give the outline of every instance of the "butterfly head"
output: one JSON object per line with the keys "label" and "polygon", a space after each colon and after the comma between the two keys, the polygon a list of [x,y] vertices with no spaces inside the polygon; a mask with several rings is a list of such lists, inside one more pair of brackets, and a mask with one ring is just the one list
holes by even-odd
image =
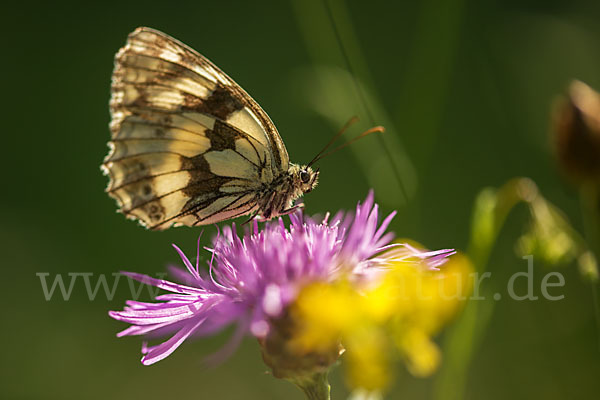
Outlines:
{"label": "butterfly head", "polygon": [[294,187],[298,188],[301,193],[307,193],[311,191],[316,186],[318,182],[319,170],[313,170],[310,166],[302,165],[303,166],[296,165],[292,165],[290,169],[290,173]]}

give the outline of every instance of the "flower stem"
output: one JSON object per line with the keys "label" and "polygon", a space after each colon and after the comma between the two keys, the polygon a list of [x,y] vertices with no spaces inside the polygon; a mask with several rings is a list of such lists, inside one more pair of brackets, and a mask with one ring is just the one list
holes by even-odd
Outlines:
{"label": "flower stem", "polygon": [[[600,205],[600,192],[599,187],[595,184],[583,185],[580,192],[581,205],[584,227],[584,234],[588,245],[596,260],[600,259],[600,213],[598,209]],[[598,348],[600,351],[600,304],[598,294],[598,279],[590,279],[593,307],[597,330]]]}
{"label": "flower stem", "polygon": [[598,349],[600,352],[600,300],[598,296],[597,283],[595,282],[591,282],[592,294],[592,298],[594,309],[598,339]]}
{"label": "flower stem", "polygon": [[327,372],[319,372],[309,376],[294,378],[286,378],[300,388],[304,393],[307,400],[330,400],[330,387],[327,376]]}
{"label": "flower stem", "polygon": [[[483,296],[484,301],[468,301],[462,313],[452,327],[448,330],[443,347],[445,356],[444,363],[436,378],[433,396],[434,400],[459,400],[465,398],[465,394],[469,368],[474,354],[492,317],[495,304],[491,301],[492,295],[484,289],[488,293]],[[514,178],[509,181],[498,190],[484,189],[477,197],[473,212],[471,233],[467,253],[474,264],[477,272],[482,275],[487,269],[490,256],[503,226],[508,216],[515,206],[522,202],[529,204],[539,195],[536,185],[530,180],[526,178]]]}

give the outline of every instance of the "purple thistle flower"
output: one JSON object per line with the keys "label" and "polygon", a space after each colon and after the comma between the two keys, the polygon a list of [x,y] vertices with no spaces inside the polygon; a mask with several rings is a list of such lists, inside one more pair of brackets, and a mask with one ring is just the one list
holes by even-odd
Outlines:
{"label": "purple thistle flower", "polygon": [[[151,337],[173,334],[168,340],[155,346],[142,346],[142,364],[150,365],[167,357],[189,337],[212,334],[233,323],[237,323],[237,329],[230,341],[213,359],[221,359],[234,350],[244,336],[249,333],[258,338],[265,338],[269,332],[271,319],[281,316],[286,307],[292,302],[303,285],[316,281],[331,281],[344,276],[360,278],[368,277],[391,261],[408,258],[428,259],[430,269],[439,266],[452,251],[422,252],[407,245],[390,244],[394,234],[385,232],[395,213],[391,214],[378,226],[378,209],[371,191],[363,204],[358,204],[354,214],[339,213],[328,223],[328,216],[320,223],[298,212],[290,216],[291,224],[287,229],[282,220],[266,223],[262,231],[258,231],[258,223],[254,222],[252,232],[247,232],[241,239],[237,234],[235,226],[223,228],[223,232],[214,239],[212,249],[205,249],[212,253],[208,274],[200,272],[199,265],[200,245],[197,250],[197,260],[194,266],[177,246],[173,245],[187,269],[171,268],[175,277],[186,284],[178,284],[140,274],[125,272],[127,276],[171,293],[156,296],[157,303],[127,301],[124,311],[110,311],[109,315],[114,319],[132,324],[116,336],[143,335]],[[381,259],[374,257],[386,249],[394,249]]]}

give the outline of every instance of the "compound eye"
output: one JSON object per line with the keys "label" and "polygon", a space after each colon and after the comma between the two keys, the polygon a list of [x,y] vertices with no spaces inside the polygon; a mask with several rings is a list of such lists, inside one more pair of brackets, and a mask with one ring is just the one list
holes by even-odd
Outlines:
{"label": "compound eye", "polygon": [[300,173],[300,177],[301,181],[305,184],[309,182],[310,178],[310,176],[306,171],[302,170]]}

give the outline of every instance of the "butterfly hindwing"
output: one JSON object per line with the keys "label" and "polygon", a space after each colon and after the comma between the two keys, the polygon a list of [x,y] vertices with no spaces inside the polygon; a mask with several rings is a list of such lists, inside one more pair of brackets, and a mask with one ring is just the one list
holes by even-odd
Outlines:
{"label": "butterfly hindwing", "polygon": [[271,150],[274,160],[274,170],[287,170],[289,162],[287,151],[273,123],[261,107],[238,85],[214,64],[191,48],[164,33],[148,28],[143,27],[137,29],[129,35],[127,45],[117,55],[117,59],[125,58],[134,62],[124,61],[124,65],[144,70],[149,69],[167,75],[170,81],[177,80],[177,85],[169,85],[174,88],[185,82],[193,81],[207,89],[194,93],[188,90],[179,90],[178,98],[183,97],[187,103],[184,107],[214,116],[253,136]]}
{"label": "butterfly hindwing", "polygon": [[104,169],[111,179],[107,191],[118,201],[121,212],[151,228],[163,229],[175,224],[191,225],[212,223],[256,211],[260,186],[270,183],[277,174],[287,170],[289,162],[285,147],[268,116],[240,87],[215,66],[199,54],[169,36],[147,28],[139,28],[129,36],[127,44],[117,53],[113,77],[111,107],[111,151],[105,160]]}

